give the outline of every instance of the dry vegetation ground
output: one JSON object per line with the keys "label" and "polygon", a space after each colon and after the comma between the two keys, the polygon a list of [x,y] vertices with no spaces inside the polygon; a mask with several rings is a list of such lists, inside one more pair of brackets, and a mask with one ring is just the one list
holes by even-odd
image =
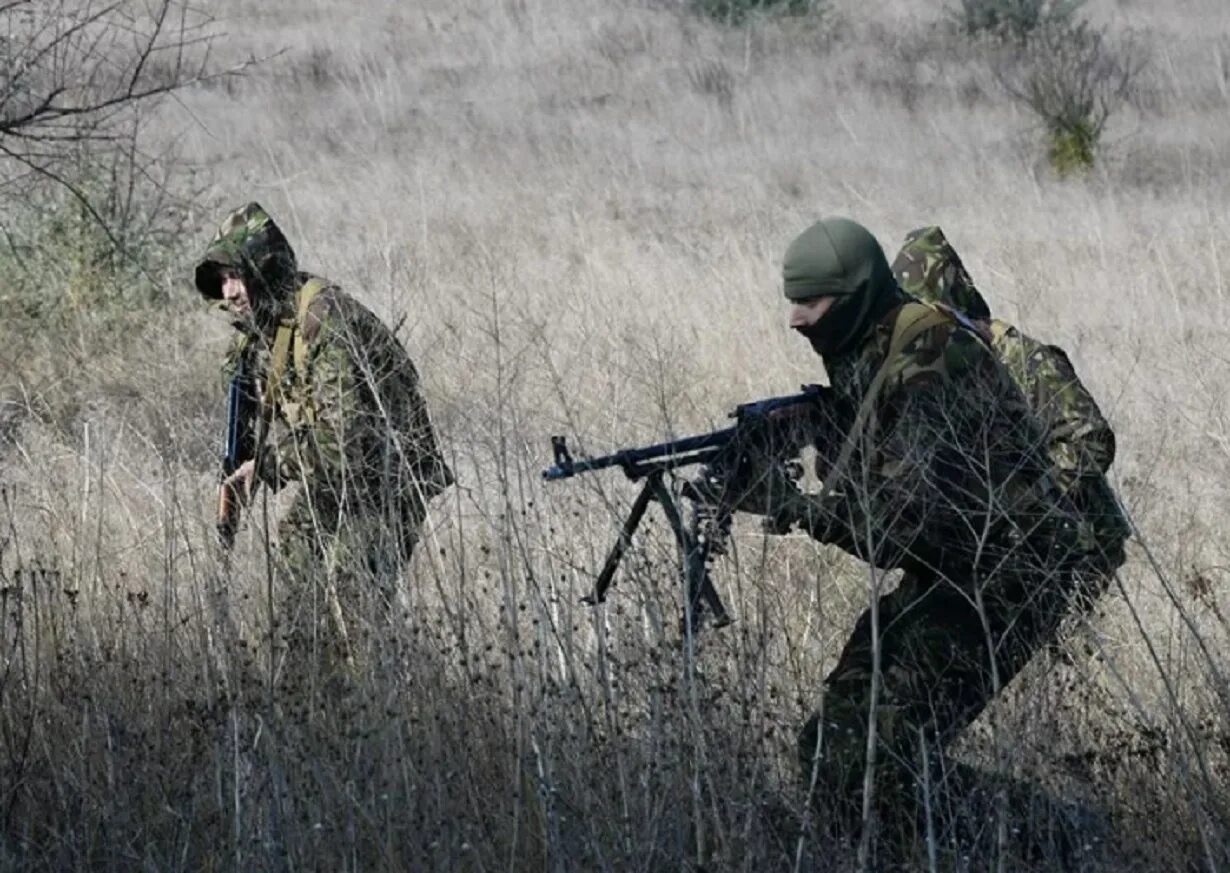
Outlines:
{"label": "dry vegetation ground", "polygon": [[[748,525],[716,576],[739,623],[704,641],[694,665],[677,651],[671,545],[655,519],[602,614],[578,605],[634,491],[616,472],[561,486],[541,483],[550,433],[567,432],[594,451],[720,425],[728,407],[821,378],[815,357],[785,326],[776,270],[785,244],[817,215],[839,213],[864,221],[890,249],[913,226],[941,223],[999,313],[1068,350],[1120,437],[1113,479],[1153,554],[1134,544],[1118,590],[980,721],[963,749],[969,759],[1026,774],[1110,810],[1114,832],[1103,869],[1222,869],[1230,863],[1229,729],[1225,724],[1230,438],[1230,8],[1221,0],[1096,2],[1089,12],[1115,29],[1138,28],[1153,54],[1136,105],[1111,122],[1109,152],[1092,175],[1060,182],[1047,173],[1038,129],[1000,90],[981,50],[945,32],[938,3],[842,1],[830,17],[722,30],[663,0],[225,0],[223,55],[274,55],[253,74],[170,105],[159,123],[213,179],[195,217],[201,245],[226,209],[258,198],[285,226],[305,266],[338,280],[403,329],[462,484],[437,502],[408,580],[408,619],[370,659],[376,667],[352,698],[297,721],[280,718],[258,698],[227,705],[220,689],[243,655],[220,651],[211,597],[226,575],[209,538],[223,395],[215,375],[227,328],[198,310],[184,272],[166,279],[180,303],[126,334],[106,334],[85,315],[72,330],[25,339],[11,363],[0,500],[5,598],[0,624],[0,869],[642,869],[814,869],[839,856],[815,837],[783,839],[780,810],[799,808],[792,739],[866,596],[866,581],[837,556],[804,540],[768,541]],[[267,603],[259,512],[241,539],[228,598],[256,655]]]}

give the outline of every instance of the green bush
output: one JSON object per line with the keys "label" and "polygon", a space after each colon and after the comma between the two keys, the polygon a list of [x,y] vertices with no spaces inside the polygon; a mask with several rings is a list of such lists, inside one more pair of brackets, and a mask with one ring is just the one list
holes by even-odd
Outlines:
{"label": "green bush", "polygon": [[25,421],[34,420],[47,432],[76,444],[86,423],[102,409],[121,410],[125,420],[139,421],[147,434],[166,430],[148,405],[133,402],[150,394],[151,381],[171,346],[170,331],[176,324],[176,313],[196,304],[191,293],[172,296],[173,276],[184,276],[187,256],[183,241],[187,214],[171,203],[145,196],[130,201],[127,215],[116,210],[116,189],[97,179],[93,182],[77,181],[72,187],[91,198],[89,209],[64,187],[40,186],[21,203],[5,202],[6,224],[0,237],[0,353],[0,456]]}
{"label": "green bush", "polygon": [[11,233],[0,255],[0,267],[8,277],[0,296],[0,304],[13,320],[48,326],[56,326],[85,317],[101,321],[130,307],[147,308],[157,292],[137,266],[119,256],[99,226],[90,222],[70,206],[62,205],[45,211],[32,209],[19,233]]}
{"label": "green bush", "polygon": [[1085,0],[960,0],[960,6],[951,13],[958,29],[971,36],[987,34],[1022,44],[1040,29],[1071,24],[1076,11],[1084,4]]}
{"label": "green bush", "polygon": [[1047,150],[1048,162],[1058,175],[1066,176],[1089,169],[1093,166],[1099,135],[1089,124],[1078,121],[1070,127],[1048,130],[1048,146]]}
{"label": "green bush", "polygon": [[702,15],[728,25],[738,25],[757,15],[788,15],[797,16],[818,12],[827,4],[827,0],[691,0],[692,9]]}

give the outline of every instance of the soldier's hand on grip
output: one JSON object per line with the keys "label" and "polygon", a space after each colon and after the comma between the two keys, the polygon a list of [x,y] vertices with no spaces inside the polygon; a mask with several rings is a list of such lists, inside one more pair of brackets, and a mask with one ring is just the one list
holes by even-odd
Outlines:
{"label": "soldier's hand on grip", "polygon": [[806,499],[796,483],[802,472],[799,462],[766,459],[758,463],[743,463],[739,471],[733,474],[707,467],[691,485],[708,503],[733,510],[768,516],[774,516]]}

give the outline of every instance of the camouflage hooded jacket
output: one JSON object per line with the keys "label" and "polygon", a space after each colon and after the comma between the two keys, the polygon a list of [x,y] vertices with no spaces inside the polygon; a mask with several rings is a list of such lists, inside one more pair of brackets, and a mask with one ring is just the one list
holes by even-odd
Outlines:
{"label": "camouflage hooded jacket", "polygon": [[[196,286],[204,298],[221,301],[222,268],[238,269],[247,284],[254,317],[236,324],[239,333],[228,352],[223,371],[228,380],[242,360],[257,380],[261,413],[270,424],[270,436],[260,456],[257,478],[275,490],[290,481],[302,482],[312,502],[323,510],[374,509],[408,501],[427,501],[454,481],[442,457],[418,385],[418,372],[394,334],[373,313],[333,284],[315,279],[321,287],[299,319],[298,295],[313,277],[298,271],[294,252],[277,225],[258,204],[251,203],[228,216],[195,269]],[[279,327],[297,330],[306,353],[299,368],[294,355],[284,355],[282,367],[275,367],[272,352]],[[273,374],[280,371],[279,385],[270,384]]]}
{"label": "camouflage hooded jacket", "polygon": [[1046,430],[1047,452],[1059,485],[1092,524],[1102,545],[1117,549],[1130,530],[1104,477],[1116,453],[1115,436],[1092,396],[1079,379],[1066,353],[1059,347],[1041,343],[1006,322],[994,318],[959,257],[938,226],[911,231],[891,268],[904,291],[922,300],[946,305],[985,326],[994,350]]}

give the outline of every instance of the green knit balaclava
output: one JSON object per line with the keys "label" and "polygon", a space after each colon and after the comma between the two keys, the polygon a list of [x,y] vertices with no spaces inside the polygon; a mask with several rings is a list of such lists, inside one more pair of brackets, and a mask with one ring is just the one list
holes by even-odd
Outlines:
{"label": "green knit balaclava", "polygon": [[838,357],[856,347],[873,324],[898,302],[901,296],[881,246],[867,229],[858,223],[842,218],[828,218],[815,223],[795,239],[788,248],[783,263],[784,295],[790,301],[802,301],[828,296],[839,298],[814,325],[799,329],[809,340],[816,351],[826,358]]}

